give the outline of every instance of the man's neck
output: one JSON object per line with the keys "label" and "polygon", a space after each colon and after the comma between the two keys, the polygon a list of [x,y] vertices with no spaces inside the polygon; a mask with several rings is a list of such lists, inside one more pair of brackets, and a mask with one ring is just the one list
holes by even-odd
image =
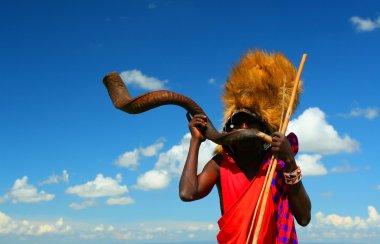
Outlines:
{"label": "man's neck", "polygon": [[255,176],[258,171],[260,167],[260,164],[265,154],[265,150],[254,150],[250,149],[252,150],[236,150],[235,157],[234,156],[235,160],[236,163],[239,167],[247,176],[250,180]]}

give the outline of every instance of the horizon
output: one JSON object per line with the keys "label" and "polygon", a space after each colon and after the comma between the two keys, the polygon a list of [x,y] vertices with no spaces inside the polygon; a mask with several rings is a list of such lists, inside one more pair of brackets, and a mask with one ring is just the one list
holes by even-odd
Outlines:
{"label": "horizon", "polygon": [[[163,0],[99,1],[69,1],[3,1],[0,15],[2,34],[0,41],[0,78],[1,82],[0,97],[2,117],[0,121],[0,160],[2,168],[0,175],[0,243],[9,243],[215,243],[220,215],[219,200],[216,188],[200,201],[182,202],[178,195],[179,178],[186,158],[190,137],[185,110],[177,106],[163,106],[140,114],[132,115],[115,109],[102,82],[103,77],[113,71],[119,73],[133,98],[147,92],[163,89],[186,95],[202,107],[217,129],[222,129],[223,107],[221,99],[224,84],[234,66],[248,50],[259,49],[269,52],[281,52],[298,68],[303,53],[308,55],[302,74],[303,88],[299,104],[290,121],[287,132],[296,132],[301,146],[295,160],[303,172],[303,183],[312,202],[312,220],[307,227],[296,226],[299,243],[380,243],[380,167],[377,161],[380,101],[378,95],[380,80],[378,58],[380,54],[380,0],[346,4],[339,1],[298,1],[288,2]],[[201,147],[198,171],[202,170],[217,146],[208,140]]]}

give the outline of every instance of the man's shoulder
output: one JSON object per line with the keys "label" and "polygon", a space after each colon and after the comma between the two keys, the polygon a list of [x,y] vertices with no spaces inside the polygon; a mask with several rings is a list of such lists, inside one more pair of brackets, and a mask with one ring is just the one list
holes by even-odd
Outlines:
{"label": "man's shoulder", "polygon": [[216,154],[212,157],[211,161],[213,161],[219,166],[220,166],[222,161],[223,157],[222,153],[218,153]]}

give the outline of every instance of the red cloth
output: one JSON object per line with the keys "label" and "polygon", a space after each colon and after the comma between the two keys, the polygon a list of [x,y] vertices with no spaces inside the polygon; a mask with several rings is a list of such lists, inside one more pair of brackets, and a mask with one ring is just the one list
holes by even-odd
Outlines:
{"label": "red cloth", "polygon": [[[255,178],[250,183],[242,171],[235,163],[232,157],[229,156],[227,152],[222,152],[222,161],[220,169],[220,176],[224,214],[218,222],[220,231],[217,237],[219,243],[226,243],[235,244],[246,243],[255,207],[258,201],[258,198],[264,182],[266,173],[271,157],[269,152],[265,157]],[[261,244],[298,244],[298,239],[296,233],[293,215],[289,206],[288,193],[288,187],[284,182],[284,177],[282,172],[285,165],[283,161],[279,160],[276,169],[271,185],[258,243]],[[297,137],[294,133],[290,133],[287,137],[291,145],[294,156],[298,151],[298,141]],[[251,234],[250,242],[252,242],[256,222]]]}
{"label": "red cloth", "polygon": [[[220,231],[217,237],[219,243],[246,243],[254,212],[265,178],[267,166],[262,163],[258,173],[250,182],[240,168],[236,165],[234,161],[227,153],[223,152],[223,157],[220,170],[221,184],[224,210],[224,214],[218,222]],[[269,195],[258,242],[259,243],[275,243],[276,237],[276,218],[274,208],[273,198]],[[252,242],[257,219],[256,217],[255,225],[252,230],[250,238],[250,242]]]}

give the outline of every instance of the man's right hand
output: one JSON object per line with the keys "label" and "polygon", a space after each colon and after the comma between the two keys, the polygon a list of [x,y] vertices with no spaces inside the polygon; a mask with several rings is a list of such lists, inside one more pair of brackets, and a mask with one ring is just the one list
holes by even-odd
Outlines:
{"label": "man's right hand", "polygon": [[206,139],[202,132],[202,128],[204,128],[207,124],[208,119],[206,115],[202,114],[196,114],[191,120],[189,123],[189,129],[191,133],[192,138],[198,140],[196,141],[202,142]]}

